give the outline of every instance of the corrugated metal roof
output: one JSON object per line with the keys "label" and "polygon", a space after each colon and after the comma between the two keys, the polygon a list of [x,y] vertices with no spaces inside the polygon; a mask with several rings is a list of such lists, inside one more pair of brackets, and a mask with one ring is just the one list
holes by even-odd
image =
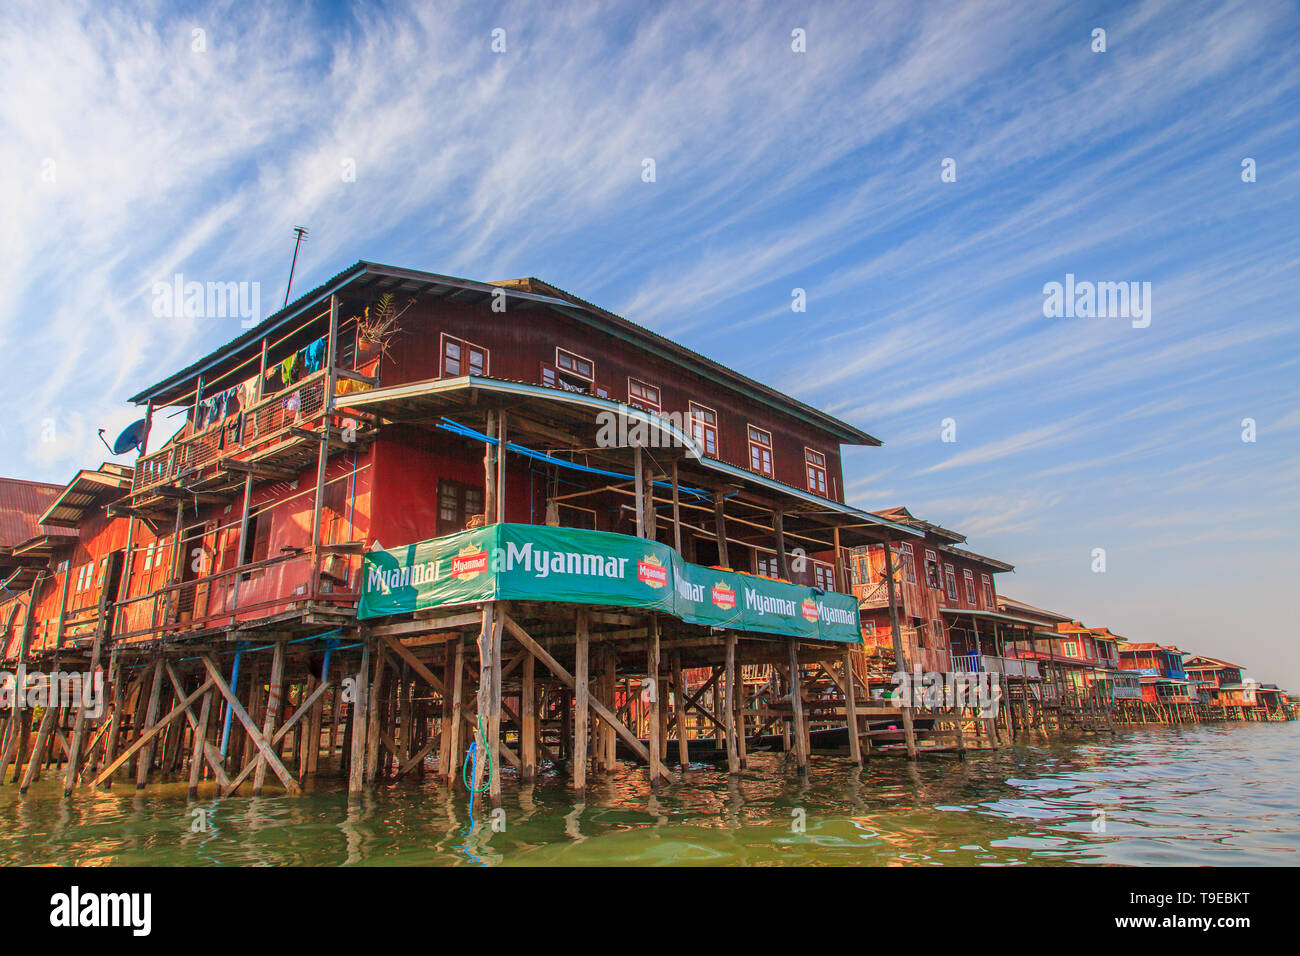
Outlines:
{"label": "corrugated metal roof", "polygon": [[0,478],[0,547],[10,548],[39,534],[43,533],[38,520],[63,489],[62,485],[9,478]]}
{"label": "corrugated metal roof", "polygon": [[55,528],[77,528],[85,518],[87,512],[97,506],[105,499],[121,497],[130,487],[134,469],[117,463],[105,462],[96,470],[82,469],[68,485],[59,488],[59,492],[40,516],[41,520]]}
{"label": "corrugated metal roof", "polygon": [[1070,622],[1074,620],[1068,615],[1041,608],[999,593],[998,598],[999,605],[1014,611],[1041,615],[1047,618],[1054,619],[1059,622]]}
{"label": "corrugated metal roof", "polygon": [[[289,325],[310,309],[321,307],[330,296],[350,286],[375,287],[377,291],[397,291],[454,296],[460,301],[479,301],[504,292],[508,297],[552,308],[572,318],[579,319],[620,338],[636,340],[638,345],[748,396],[822,428],[847,443],[878,445],[882,442],[858,428],[705,357],[669,339],[538,280],[490,283],[396,267],[361,260],[275,313],[251,329],[191,365],[130,398],[136,405],[152,399],[165,404],[191,391],[198,376],[241,358],[250,358],[265,335]],[[521,286],[534,282],[557,294],[539,294]]]}

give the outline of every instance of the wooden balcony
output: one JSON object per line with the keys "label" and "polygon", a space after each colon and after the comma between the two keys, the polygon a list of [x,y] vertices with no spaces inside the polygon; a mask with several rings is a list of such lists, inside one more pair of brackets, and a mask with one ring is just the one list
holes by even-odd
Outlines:
{"label": "wooden balcony", "polygon": [[889,607],[888,588],[888,582],[882,579],[882,581],[854,586],[854,591],[859,600],[859,606],[863,609],[877,609]]}
{"label": "wooden balcony", "polygon": [[[291,480],[317,460],[322,432],[336,419],[353,418],[356,422],[355,442],[365,444],[373,434],[373,417],[324,407],[329,370],[323,369],[268,397],[238,415],[238,428],[231,428],[234,417],[209,426],[196,434],[177,438],[160,450],[137,461],[130,497],[132,510],[165,510],[181,494],[231,494],[250,475],[261,480]],[[336,369],[336,377],[356,378],[355,373]]]}

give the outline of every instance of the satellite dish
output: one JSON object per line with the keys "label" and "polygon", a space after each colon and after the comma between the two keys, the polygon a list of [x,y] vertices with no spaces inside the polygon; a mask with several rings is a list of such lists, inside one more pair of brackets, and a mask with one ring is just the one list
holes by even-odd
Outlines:
{"label": "satellite dish", "polygon": [[118,437],[112,445],[112,454],[117,455],[122,455],[142,446],[146,434],[147,424],[145,419],[140,419],[128,426]]}

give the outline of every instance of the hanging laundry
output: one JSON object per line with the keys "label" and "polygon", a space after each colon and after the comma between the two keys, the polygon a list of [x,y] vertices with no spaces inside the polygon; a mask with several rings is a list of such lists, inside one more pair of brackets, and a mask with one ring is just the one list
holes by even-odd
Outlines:
{"label": "hanging laundry", "polygon": [[321,368],[325,353],[325,339],[323,338],[306,346],[302,351],[302,358],[304,375],[313,373]]}
{"label": "hanging laundry", "polygon": [[281,390],[284,385],[280,366],[276,365],[269,369],[264,376],[263,381],[262,393],[263,397],[273,394]]}
{"label": "hanging laundry", "polygon": [[291,384],[296,380],[297,374],[300,370],[299,365],[299,353],[295,352],[283,361],[280,365],[282,383],[286,386]]}
{"label": "hanging laundry", "polygon": [[283,409],[287,411],[292,411],[296,415],[300,408],[300,393],[296,391],[284,398],[282,404]]}
{"label": "hanging laundry", "polygon": [[372,387],[370,384],[357,381],[353,379],[345,378],[339,378],[336,384],[336,395],[339,396],[359,392],[369,391]]}

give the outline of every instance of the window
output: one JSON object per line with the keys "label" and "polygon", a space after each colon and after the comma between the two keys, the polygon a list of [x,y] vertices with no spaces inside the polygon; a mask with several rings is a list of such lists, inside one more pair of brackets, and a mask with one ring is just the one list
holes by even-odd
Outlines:
{"label": "window", "polygon": [[988,610],[996,610],[996,604],[992,582],[991,578],[989,574],[982,574],[981,579],[985,605]]}
{"label": "window", "polygon": [[870,560],[870,553],[868,549],[856,549],[851,553],[850,563],[852,578],[852,584],[859,585],[874,583],[874,577]]}
{"label": "window", "polygon": [[1063,643],[1063,652],[1066,657],[1077,657],[1077,647],[1075,641],[1067,641]]}
{"label": "window", "polygon": [[819,561],[813,561],[813,574],[814,586],[825,591],[834,591],[835,587],[833,566]]}
{"label": "window", "polygon": [[927,584],[930,588],[937,590],[941,588],[939,565],[937,561],[937,555],[935,551],[926,548],[924,555],[925,557],[925,568]]}
{"label": "window", "polygon": [[76,588],[76,591],[81,591],[85,588],[88,565],[82,565],[78,570],[78,576]]}
{"label": "window", "polygon": [[244,538],[241,565],[254,563],[266,560],[269,556],[270,530],[270,512],[265,511],[250,515],[246,534]]}
{"label": "window", "polygon": [[769,477],[773,477],[772,437],[769,432],[751,425],[748,428],[750,464],[751,470]]}
{"label": "window", "polygon": [[824,454],[805,447],[805,457],[808,485],[808,489],[823,496],[827,495],[827,482],[826,459]]}
{"label": "window", "polygon": [[562,376],[571,376],[585,381],[589,383],[594,381],[594,367],[592,361],[562,349],[556,348],[556,366]]}
{"label": "window", "polygon": [[691,432],[693,439],[697,442],[704,454],[717,458],[718,447],[717,414],[714,410],[690,401],[689,406],[689,415],[691,422]]}
{"label": "window", "polygon": [[636,379],[628,378],[628,404],[646,411],[657,413],[661,411],[660,392],[658,388]]}
{"label": "window", "polygon": [[488,350],[460,339],[444,334],[442,338],[442,376],[447,377],[458,377],[464,375],[473,375],[480,376],[488,374],[488,365],[489,359]]}
{"label": "window", "polygon": [[440,478],[438,485],[438,511],[437,532],[439,536],[454,533],[465,529],[472,517],[483,514],[484,501],[482,488]]}
{"label": "window", "polygon": [[944,577],[946,588],[946,594],[949,599],[956,602],[958,598],[955,570],[951,564],[944,565]]}
{"label": "window", "polygon": [[966,569],[962,571],[966,602],[971,605],[976,605],[976,595],[974,577],[973,571]]}
{"label": "window", "polygon": [[875,621],[864,621],[861,626],[864,635],[871,636],[875,635]]}
{"label": "window", "polygon": [[773,555],[761,555],[757,557],[756,566],[757,574],[768,577],[774,578],[779,577],[779,569],[777,557],[774,553]]}
{"label": "window", "polygon": [[900,543],[899,562],[902,567],[903,578],[907,584],[913,585],[917,584],[916,579],[913,548],[910,543]]}
{"label": "window", "polygon": [[143,566],[143,570],[146,571],[150,570],[153,565],[153,562],[157,545],[156,542],[151,542],[148,546],[146,550]]}

